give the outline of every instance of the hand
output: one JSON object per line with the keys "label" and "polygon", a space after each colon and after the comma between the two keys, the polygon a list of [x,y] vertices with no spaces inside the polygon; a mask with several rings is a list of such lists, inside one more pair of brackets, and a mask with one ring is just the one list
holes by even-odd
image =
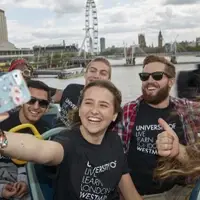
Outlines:
{"label": "hand", "polygon": [[62,97],[63,92],[64,91],[60,90],[57,89],[55,94],[53,94],[55,95],[51,97],[52,104],[53,103],[59,103]]}
{"label": "hand", "polygon": [[8,118],[9,116],[9,114],[7,113],[1,113],[0,116],[0,122],[1,122]]}
{"label": "hand", "polygon": [[17,192],[16,187],[15,189],[14,183],[8,183],[10,184],[6,184],[2,191],[2,197],[6,199],[10,199],[10,198],[15,196]]}
{"label": "hand", "polygon": [[172,157],[176,157],[179,153],[180,148],[179,139],[176,134],[164,120],[160,118],[158,121],[160,125],[164,130],[164,131],[157,136],[157,140],[156,143],[158,151],[158,154],[161,156],[168,157],[166,156]]}
{"label": "hand", "polygon": [[18,182],[17,181],[14,185],[16,189],[17,193],[16,191],[15,197],[21,198],[28,193],[28,187],[26,183],[22,181]]}

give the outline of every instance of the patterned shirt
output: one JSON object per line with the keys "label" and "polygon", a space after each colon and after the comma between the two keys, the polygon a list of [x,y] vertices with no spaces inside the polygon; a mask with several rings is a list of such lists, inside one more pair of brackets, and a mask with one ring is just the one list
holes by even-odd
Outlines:
{"label": "patterned shirt", "polygon": [[[197,141],[198,135],[200,132],[200,103],[187,100],[188,99],[182,99],[173,97],[169,97],[174,109],[177,113],[183,126],[185,141],[189,144],[193,143]],[[114,131],[118,133],[122,140],[124,151],[126,154],[128,152],[132,134],[132,131],[135,123],[138,110],[140,103],[143,100],[142,96],[140,97],[134,101],[129,102],[124,105],[123,109],[123,113],[122,120],[114,127]]]}

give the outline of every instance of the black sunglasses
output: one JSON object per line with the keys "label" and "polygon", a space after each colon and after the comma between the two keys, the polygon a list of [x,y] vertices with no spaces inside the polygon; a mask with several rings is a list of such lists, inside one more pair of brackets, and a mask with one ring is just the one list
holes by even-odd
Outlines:
{"label": "black sunglasses", "polygon": [[26,77],[30,77],[31,75],[31,71],[29,69],[25,69],[22,71],[22,75]]}
{"label": "black sunglasses", "polygon": [[45,108],[47,108],[49,105],[49,101],[47,100],[40,99],[33,97],[31,97],[31,100],[26,104],[33,105],[37,102],[38,102],[40,107]]}
{"label": "black sunglasses", "polygon": [[153,79],[157,81],[161,80],[163,77],[163,75],[165,75],[169,78],[171,78],[167,73],[163,72],[152,72],[154,73],[141,72],[143,73],[139,73],[140,79],[142,81],[147,81],[151,75]]}

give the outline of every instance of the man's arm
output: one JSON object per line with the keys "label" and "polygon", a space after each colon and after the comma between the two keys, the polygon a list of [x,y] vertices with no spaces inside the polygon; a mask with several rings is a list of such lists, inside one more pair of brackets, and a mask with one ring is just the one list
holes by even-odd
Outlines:
{"label": "man's arm", "polygon": [[188,144],[189,144],[193,143],[198,142],[199,135],[198,135],[200,132],[200,102],[197,102],[186,100],[185,99],[187,107],[185,111],[185,119],[184,121],[187,132],[186,130],[186,140]]}
{"label": "man's arm", "polygon": [[118,122],[113,129],[113,131],[117,133],[120,137],[123,145],[124,153],[127,153],[129,148],[129,144],[131,139],[131,135],[128,130],[133,128],[132,127],[131,125],[130,127],[130,123],[134,123],[131,118],[133,114],[133,109],[136,109],[132,107],[134,106],[133,105],[130,101],[130,103],[125,104],[123,108],[122,109],[122,115],[120,120],[118,117]]}
{"label": "man's arm", "polygon": [[119,121],[118,122],[113,128],[112,131],[116,132],[120,137],[123,143],[123,138],[122,140],[123,134],[123,129],[124,131],[123,124],[122,119]]}
{"label": "man's arm", "polygon": [[64,90],[56,89],[55,90],[55,91],[52,96],[51,99],[52,103],[60,103],[62,97],[63,91]]}
{"label": "man's arm", "polygon": [[187,163],[189,160],[189,159],[188,155],[186,151],[186,147],[184,145],[180,144],[179,145],[179,152],[176,158],[178,158],[176,159],[180,161],[178,162],[181,162],[183,164]]}
{"label": "man's arm", "polygon": [[63,91],[63,90],[51,87],[49,87],[51,96],[51,99],[52,103],[60,103],[62,97]]}

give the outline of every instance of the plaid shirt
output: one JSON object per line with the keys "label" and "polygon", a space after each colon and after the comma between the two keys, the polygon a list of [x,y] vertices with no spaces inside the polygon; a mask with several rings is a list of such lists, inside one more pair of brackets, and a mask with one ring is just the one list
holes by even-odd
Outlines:
{"label": "plaid shirt", "polygon": [[[185,141],[189,144],[193,143],[197,141],[198,135],[200,132],[200,103],[190,101],[186,99],[182,99],[173,97],[170,97],[170,101],[172,102],[174,106],[174,110],[176,111],[179,116],[183,126]],[[135,100],[124,105],[123,110],[123,114],[121,122],[120,122],[114,127],[114,131],[118,133],[122,140],[124,151],[126,154],[128,152],[132,134],[132,131],[135,123],[138,110],[140,103],[143,99],[142,96]]]}

